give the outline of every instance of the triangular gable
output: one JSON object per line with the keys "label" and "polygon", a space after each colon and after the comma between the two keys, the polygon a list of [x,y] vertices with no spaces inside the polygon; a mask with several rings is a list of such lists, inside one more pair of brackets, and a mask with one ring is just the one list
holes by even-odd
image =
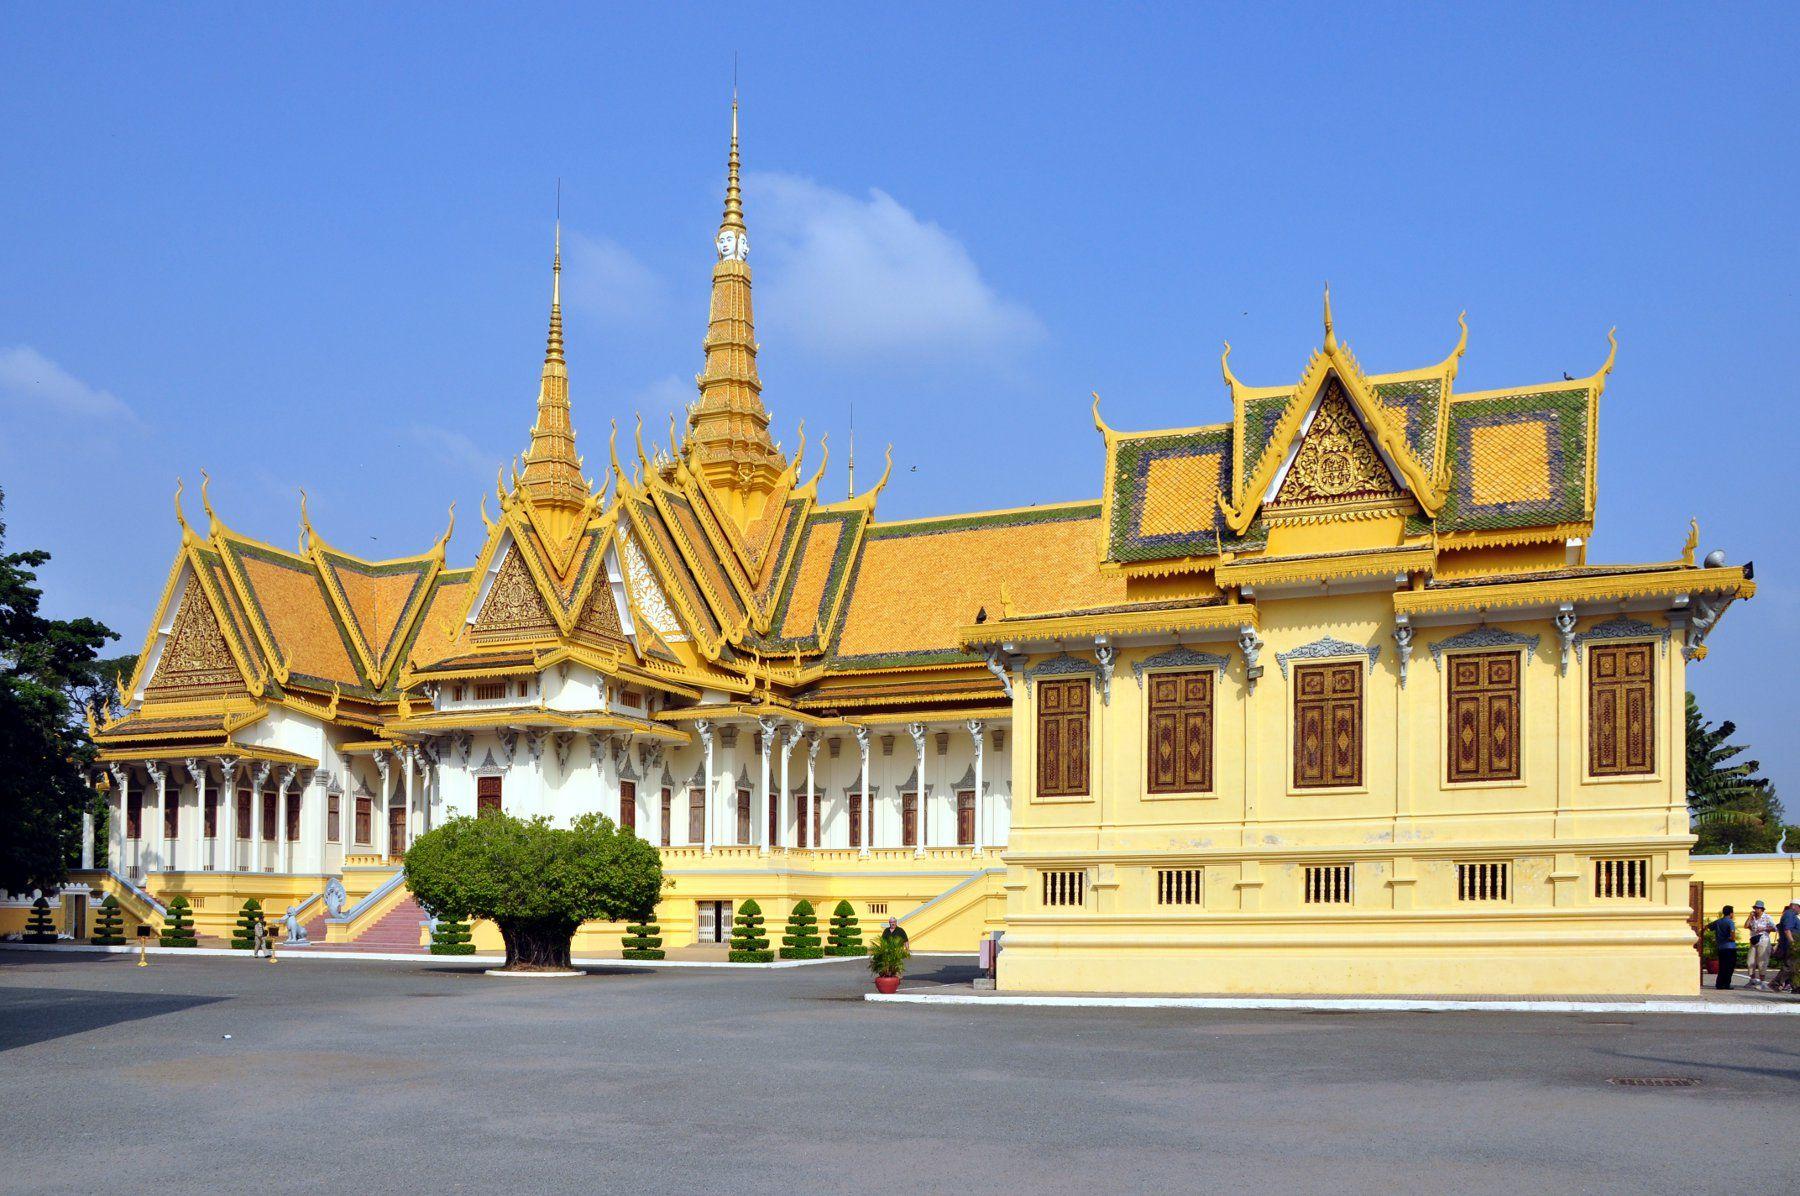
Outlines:
{"label": "triangular gable", "polygon": [[1340,383],[1334,378],[1328,382],[1308,416],[1294,448],[1268,487],[1264,506],[1271,513],[1294,507],[1313,508],[1400,502],[1408,494],[1388,460],[1350,404]]}
{"label": "triangular gable", "polygon": [[183,566],[172,597],[173,614],[165,626],[160,618],[145,663],[148,679],[141,696],[153,700],[176,700],[247,695],[250,685],[222,628],[219,615],[203,586],[195,584],[192,564]]}
{"label": "triangular gable", "polygon": [[471,630],[477,640],[489,641],[523,639],[556,635],[559,626],[515,541],[508,544],[485,584],[472,616]]}
{"label": "triangular gable", "polygon": [[[655,578],[666,601],[679,614],[681,625],[709,659],[717,659],[724,645],[724,632],[698,582],[683,559],[669,530],[655,504],[647,497],[626,491],[619,500],[626,511],[633,533],[630,543],[641,555]],[[632,561],[629,554],[626,561],[627,575],[634,584],[634,599],[642,612],[642,596],[635,592],[636,577],[631,572]]]}

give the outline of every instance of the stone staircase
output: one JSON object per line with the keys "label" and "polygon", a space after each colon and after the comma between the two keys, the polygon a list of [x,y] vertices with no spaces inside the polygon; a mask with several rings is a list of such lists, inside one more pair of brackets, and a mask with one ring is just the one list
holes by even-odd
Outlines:
{"label": "stone staircase", "polygon": [[[314,941],[332,951],[415,954],[423,953],[425,948],[421,947],[421,924],[427,920],[427,914],[408,893],[390,909],[366,928],[353,941],[329,945],[323,942],[323,922],[320,918],[319,935]],[[309,924],[309,937],[314,932]]]}

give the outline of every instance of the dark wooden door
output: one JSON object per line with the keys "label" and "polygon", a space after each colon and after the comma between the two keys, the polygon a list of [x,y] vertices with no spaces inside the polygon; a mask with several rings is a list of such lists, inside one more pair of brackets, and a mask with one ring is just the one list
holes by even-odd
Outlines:
{"label": "dark wooden door", "polygon": [[477,791],[476,812],[478,816],[489,811],[497,813],[502,812],[502,777],[495,775],[477,777]]}
{"label": "dark wooden door", "polygon": [[809,811],[810,802],[808,794],[802,793],[795,795],[797,813],[797,839],[796,846],[806,848],[809,842],[808,837]]}
{"label": "dark wooden door", "polygon": [[862,794],[853,792],[849,797],[849,842],[852,847],[863,847],[863,825]]}
{"label": "dark wooden door", "polygon": [[916,791],[902,794],[902,846],[913,847],[917,845],[917,829],[918,795]]}
{"label": "dark wooden door", "polygon": [[957,843],[963,846],[972,846],[975,838],[975,794],[973,790],[959,792],[957,796]]}
{"label": "dark wooden door", "polygon": [[751,790],[739,790],[737,794],[737,832],[736,841],[740,844],[748,845],[751,841],[752,818]]}
{"label": "dark wooden door", "polygon": [[620,781],[619,818],[618,823],[621,829],[632,831],[635,835],[636,825],[637,800],[635,782],[629,781]]}
{"label": "dark wooden door", "polygon": [[660,796],[660,845],[666,847],[671,845],[672,821],[672,791],[668,788],[662,788]]}
{"label": "dark wooden door", "polygon": [[393,806],[388,809],[388,853],[390,860],[398,860],[404,856],[406,849],[406,810],[404,806]]}
{"label": "dark wooden door", "polygon": [[705,792],[702,788],[690,789],[688,841],[692,845],[701,845],[705,840]]}

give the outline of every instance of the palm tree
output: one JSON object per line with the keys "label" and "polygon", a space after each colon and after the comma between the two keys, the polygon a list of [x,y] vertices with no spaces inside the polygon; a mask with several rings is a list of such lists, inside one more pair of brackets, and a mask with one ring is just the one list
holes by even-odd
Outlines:
{"label": "palm tree", "polygon": [[1747,747],[1729,742],[1737,727],[1728,719],[1715,726],[1704,720],[1693,693],[1686,695],[1688,803],[1698,841],[1693,851],[1702,854],[1735,851],[1765,852],[1773,850],[1783,829],[1783,810],[1769,779],[1758,775],[1760,762],[1753,759],[1732,763]]}

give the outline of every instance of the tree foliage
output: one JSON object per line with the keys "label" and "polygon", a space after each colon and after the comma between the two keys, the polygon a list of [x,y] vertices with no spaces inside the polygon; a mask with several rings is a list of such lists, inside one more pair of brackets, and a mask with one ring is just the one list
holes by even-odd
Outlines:
{"label": "tree foliage", "polygon": [[185,895],[177,894],[166,906],[166,915],[160,937],[160,944],[165,947],[192,948],[198,946],[190,902]]}
{"label": "tree foliage", "polygon": [[432,955],[472,955],[476,949],[472,941],[472,935],[468,922],[461,917],[433,915],[436,919],[432,932],[429,950]]}
{"label": "tree foliage", "polygon": [[665,958],[660,926],[652,916],[645,916],[627,926],[627,933],[621,940],[621,954],[623,958],[637,960],[660,960]]}
{"label": "tree foliage", "polygon": [[737,909],[734,917],[733,932],[727,957],[730,962],[768,963],[774,959],[774,953],[770,948],[770,941],[764,932],[765,918],[758,903],[753,899],[747,899]]}
{"label": "tree foliage", "polygon": [[829,929],[829,944],[826,949],[826,954],[834,956],[859,956],[865,954],[866,950],[854,908],[848,900],[840,900],[834,910]]}
{"label": "tree foliage", "polygon": [[507,968],[569,967],[571,937],[588,920],[619,921],[653,907],[662,888],[661,859],[656,849],[597,813],[577,817],[568,829],[552,827],[546,817],[522,819],[491,810],[478,817],[455,817],[417,839],[405,856],[406,882],[419,902],[439,917],[485,918],[497,924],[506,943]]}
{"label": "tree foliage", "polygon": [[[97,653],[115,634],[92,619],[56,620],[43,616],[36,572],[49,558],[48,552],[0,553],[0,762],[0,889],[16,892],[60,886],[79,844],[82,812],[95,797],[84,775],[94,755],[77,702],[81,693],[91,693],[110,677],[100,671]],[[4,547],[5,525],[0,520],[0,547]]]}
{"label": "tree foliage", "polygon": [[90,941],[94,945],[116,946],[125,944],[122,908],[115,895],[107,894],[99,906]]}
{"label": "tree foliage", "polygon": [[814,907],[807,899],[801,899],[791,909],[779,956],[784,959],[820,959],[824,954],[817,931],[817,920]]}
{"label": "tree foliage", "polygon": [[256,925],[266,922],[259,899],[250,898],[243,902],[230,944],[233,949],[252,950],[255,946]]}
{"label": "tree foliage", "polygon": [[1687,780],[1688,802],[1698,840],[1694,853],[1768,852],[1774,849],[1783,832],[1783,809],[1769,780],[1759,775],[1760,761],[1736,759],[1747,747],[1729,742],[1736,731],[1735,723],[1727,719],[1715,726],[1704,719],[1692,692],[1686,699]]}
{"label": "tree foliage", "polygon": [[48,899],[39,894],[33,901],[23,935],[23,942],[39,944],[56,943],[58,936],[50,914]]}

